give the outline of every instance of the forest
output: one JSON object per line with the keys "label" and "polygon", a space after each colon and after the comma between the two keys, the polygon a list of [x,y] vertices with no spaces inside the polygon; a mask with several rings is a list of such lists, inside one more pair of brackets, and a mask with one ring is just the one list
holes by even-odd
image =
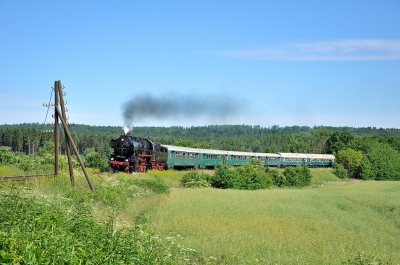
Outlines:
{"label": "forest", "polygon": [[[242,125],[208,125],[210,126],[172,127],[134,127],[130,133],[136,136],[154,140],[162,144],[223,150],[257,152],[278,152],[335,154],[337,165],[336,170],[338,175],[344,177],[385,180],[389,179],[400,180],[400,129],[391,128],[387,129],[371,127],[357,128],[348,127],[304,126],[292,126],[280,127],[276,125],[269,127]],[[0,147],[8,147],[7,151],[3,148],[3,153],[8,151],[29,156],[35,156],[39,149],[45,147],[51,151],[49,144],[53,142],[54,137],[50,127],[35,122],[15,125],[0,125]],[[121,127],[115,126],[102,126],[74,125],[69,128],[79,153],[91,158],[95,166],[104,170],[108,169],[106,163],[112,151],[109,147],[110,140],[118,137],[123,131]],[[65,155],[65,138],[61,125],[60,134],[60,153]],[[0,164],[7,163],[4,154],[0,159]]]}

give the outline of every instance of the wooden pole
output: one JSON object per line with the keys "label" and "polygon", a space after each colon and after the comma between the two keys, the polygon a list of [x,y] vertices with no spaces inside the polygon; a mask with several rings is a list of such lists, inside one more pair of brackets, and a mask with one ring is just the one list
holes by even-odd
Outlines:
{"label": "wooden pole", "polygon": [[[55,154],[55,162],[54,167],[55,165],[54,174],[55,175],[57,176],[59,172],[59,119],[57,111],[55,111],[54,118],[54,136],[55,150],[54,148]],[[58,86],[59,84],[56,80],[54,84],[55,100],[54,105],[56,109],[58,105],[58,98],[59,92],[58,94],[59,88]]]}
{"label": "wooden pole", "polygon": [[[67,155],[68,160],[70,177],[71,183],[74,188],[75,185],[74,175],[73,172],[72,159],[69,139],[66,132],[67,128],[64,126],[63,125],[64,129],[65,138]],[[61,110],[63,119],[66,121],[67,119],[65,108],[64,100],[63,98],[62,85],[60,80],[56,82],[60,83],[59,84],[59,94]]]}
{"label": "wooden pole", "polygon": [[61,114],[59,109],[58,106],[55,106],[55,109],[64,127],[66,133],[77,157],[82,169],[85,175],[87,181],[89,185],[91,190],[94,191],[94,188],[91,182],[87,172],[83,163],[78,152],[73,140],[69,132],[66,121],[64,119]]}

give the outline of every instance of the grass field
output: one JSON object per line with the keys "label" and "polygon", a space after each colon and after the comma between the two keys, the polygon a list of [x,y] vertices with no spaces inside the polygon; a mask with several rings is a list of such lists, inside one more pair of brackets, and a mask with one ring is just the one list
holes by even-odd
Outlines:
{"label": "grass field", "polygon": [[[278,188],[252,191],[224,190],[208,188],[198,189],[185,189],[180,187],[180,180],[186,171],[151,171],[145,174],[90,175],[96,191],[91,193],[82,173],[76,172],[76,188],[70,186],[68,173],[56,178],[35,179],[19,183],[0,183],[0,191],[7,195],[8,190],[20,190],[31,199],[59,209],[66,207],[64,212],[68,215],[74,205],[82,201],[93,209],[92,213],[96,220],[108,220],[110,214],[116,218],[115,228],[132,227],[138,225],[151,232],[152,238],[161,238],[167,249],[158,256],[168,259],[169,251],[175,249],[179,253],[184,252],[183,258],[192,257],[190,253],[196,253],[196,257],[178,264],[389,264],[400,264],[400,182],[387,182],[344,180],[337,179],[330,169],[311,169],[313,180],[310,186],[302,189]],[[170,193],[159,193],[140,186],[140,180],[146,180],[160,178],[170,187]],[[53,227],[52,221],[46,219],[46,223]],[[2,168],[7,173],[13,169]],[[165,264],[177,264],[175,260]]]}
{"label": "grass field", "polygon": [[[325,169],[328,182],[322,177],[313,184],[320,188],[292,189],[278,189],[250,191],[208,189],[177,189],[164,201],[147,216],[155,230],[163,236],[178,234],[182,244],[198,251],[205,256],[211,256],[224,261],[224,263],[250,264],[257,262],[264,264],[341,264],[351,260],[362,259],[390,264],[400,264],[400,182],[371,182],[335,181]],[[313,174],[318,174],[324,170],[318,169]]]}

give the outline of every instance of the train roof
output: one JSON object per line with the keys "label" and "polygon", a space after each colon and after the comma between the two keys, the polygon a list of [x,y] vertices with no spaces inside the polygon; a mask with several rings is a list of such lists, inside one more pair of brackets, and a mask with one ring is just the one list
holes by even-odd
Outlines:
{"label": "train roof", "polygon": [[292,153],[277,153],[281,155],[281,157],[288,158],[292,157],[296,158],[300,158],[321,159],[335,159],[335,156],[330,154],[310,154]]}
{"label": "train roof", "polygon": [[335,156],[330,154],[314,154],[292,153],[263,153],[243,152],[235,151],[215,150],[211,149],[193,148],[177,146],[169,145],[160,145],[171,151],[179,152],[200,153],[205,154],[228,155],[246,156],[269,157],[297,158],[324,159],[335,159]]}
{"label": "train roof", "polygon": [[183,152],[200,153],[207,154],[228,155],[249,156],[264,156],[275,157],[279,157],[281,156],[275,153],[262,153],[244,152],[234,151],[216,150],[208,149],[194,148],[184,147],[169,145],[161,145],[171,151]]}
{"label": "train roof", "polygon": [[297,153],[278,153],[281,157],[285,158],[289,157],[300,158],[307,158],[307,154]]}
{"label": "train roof", "polygon": [[335,156],[331,154],[307,154],[308,158],[315,159],[315,158],[330,159],[335,159]]}

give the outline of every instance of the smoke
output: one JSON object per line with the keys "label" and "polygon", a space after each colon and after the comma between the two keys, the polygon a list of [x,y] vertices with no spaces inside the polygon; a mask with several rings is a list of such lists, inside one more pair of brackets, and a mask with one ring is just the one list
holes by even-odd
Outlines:
{"label": "smoke", "polygon": [[132,126],[125,125],[123,126],[124,134],[127,134],[131,129],[132,131]]}
{"label": "smoke", "polygon": [[134,123],[147,119],[152,119],[160,121],[171,118],[177,118],[194,119],[204,115],[213,118],[222,119],[232,115],[239,114],[245,105],[244,101],[240,102],[236,99],[225,95],[200,95],[198,94],[184,95],[175,92],[167,95],[158,95],[156,96],[148,94],[134,96],[133,98],[123,104],[123,109],[124,129],[125,133],[132,129]]}

